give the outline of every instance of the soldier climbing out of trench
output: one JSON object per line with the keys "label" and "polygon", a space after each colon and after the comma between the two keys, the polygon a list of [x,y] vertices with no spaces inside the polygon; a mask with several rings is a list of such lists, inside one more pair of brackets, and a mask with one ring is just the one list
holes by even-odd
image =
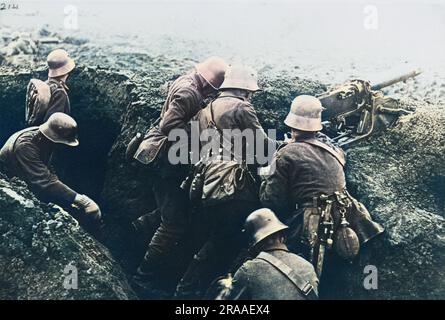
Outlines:
{"label": "soldier climbing out of trench", "polygon": [[[66,208],[74,206],[80,209],[81,213],[75,216],[79,221],[87,223],[90,226],[95,226],[101,221],[101,211],[98,205],[90,198],[73,190],[62,182],[53,171],[50,165],[53,152],[58,145],[63,145],[74,147],[79,144],[77,137],[77,124],[74,119],[63,113],[53,113],[46,122],[39,126],[30,127],[17,132],[10,137],[0,151],[0,170],[10,177],[18,177],[26,182],[28,186],[36,195],[39,199],[45,202],[52,202]],[[76,211],[67,210],[71,212]]]}
{"label": "soldier climbing out of trench", "polygon": [[48,120],[53,113],[60,112],[70,115],[71,111],[70,102],[68,94],[68,87],[66,84],[68,77],[75,67],[74,61],[64,49],[55,49],[47,56],[48,74],[48,78],[45,82],[38,79],[31,79],[28,85],[26,97],[26,104],[25,121],[28,126],[39,126]]}
{"label": "soldier climbing out of trench", "polygon": [[161,222],[150,242],[147,250],[134,278],[135,289],[142,295],[148,295],[157,290],[155,283],[161,272],[168,265],[174,265],[184,243],[188,221],[187,217],[188,205],[188,197],[180,187],[181,183],[187,175],[189,166],[182,164],[172,165],[168,158],[168,151],[171,146],[168,136],[172,129],[183,129],[188,131],[188,123],[196,113],[205,106],[205,99],[215,96],[219,87],[223,82],[227,64],[222,58],[212,57],[199,64],[191,71],[175,80],[171,85],[158,122],[146,135],[136,151],[134,158],[143,164],[148,165],[147,170],[152,171],[153,189],[156,201],[161,217]]}

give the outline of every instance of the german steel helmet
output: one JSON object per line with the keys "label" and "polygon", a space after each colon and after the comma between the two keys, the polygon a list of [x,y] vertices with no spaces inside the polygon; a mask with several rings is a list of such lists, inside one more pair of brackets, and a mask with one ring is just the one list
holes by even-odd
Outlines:
{"label": "german steel helmet", "polygon": [[199,74],[216,90],[220,87],[224,80],[224,76],[226,71],[228,67],[227,63],[220,57],[210,57],[201,63],[196,65],[196,69]]}
{"label": "german steel helmet", "polygon": [[247,218],[245,224],[245,230],[250,237],[250,246],[254,246],[269,236],[280,231],[288,229],[288,227],[279,220],[271,209],[263,208],[255,211],[250,214]]}
{"label": "german steel helmet", "polygon": [[321,113],[324,109],[319,99],[315,97],[307,95],[301,95],[296,97],[293,101],[291,105],[290,111],[287,116],[284,122],[286,125],[292,128],[303,131],[318,131],[322,129],[321,118]]}
{"label": "german steel helmet", "polygon": [[258,84],[258,80],[257,75],[255,71],[247,67],[241,66],[230,66],[226,72],[224,81],[219,89],[241,89],[251,91],[256,91],[260,90]]}
{"label": "german steel helmet", "polygon": [[80,144],[77,138],[77,124],[75,120],[70,116],[60,112],[58,112],[51,115],[47,121],[43,124],[39,126],[39,131],[47,138],[54,143],[63,144],[70,146],[76,146]]}
{"label": "german steel helmet", "polygon": [[67,74],[73,70],[75,66],[74,60],[70,58],[68,53],[62,49],[56,49],[49,54],[47,58],[47,62],[49,69],[49,77],[57,77],[62,76]]}

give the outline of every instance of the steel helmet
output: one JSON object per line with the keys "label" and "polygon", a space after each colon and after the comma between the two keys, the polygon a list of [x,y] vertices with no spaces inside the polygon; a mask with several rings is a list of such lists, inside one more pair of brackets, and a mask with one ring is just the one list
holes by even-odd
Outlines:
{"label": "steel helmet", "polygon": [[271,209],[263,208],[255,211],[250,214],[247,218],[245,224],[245,230],[250,236],[250,246],[252,247],[269,236],[283,230],[285,230],[289,228],[279,220]]}
{"label": "steel helmet", "polygon": [[296,97],[293,101],[291,105],[290,111],[287,116],[284,122],[286,125],[292,128],[303,131],[309,131],[313,132],[322,130],[321,117],[321,113],[324,109],[319,99],[315,97],[307,95],[301,95]]}
{"label": "steel helmet", "polygon": [[196,69],[199,74],[216,90],[220,87],[224,80],[225,71],[228,67],[227,63],[223,59],[219,57],[210,57],[201,63],[196,65]]}
{"label": "steel helmet", "polygon": [[47,58],[47,62],[49,69],[49,77],[57,77],[62,76],[67,74],[73,70],[75,66],[74,60],[70,58],[68,53],[62,49],[56,49],[49,54]]}
{"label": "steel helmet", "polygon": [[257,82],[258,80],[257,75],[255,71],[247,67],[241,66],[230,66],[226,72],[224,81],[219,89],[241,89],[250,91],[254,92],[260,90]]}
{"label": "steel helmet", "polygon": [[70,146],[76,146],[80,143],[77,138],[77,123],[73,118],[66,114],[59,112],[52,114],[46,122],[39,126],[39,131],[47,138],[51,141],[55,143],[64,144]]}

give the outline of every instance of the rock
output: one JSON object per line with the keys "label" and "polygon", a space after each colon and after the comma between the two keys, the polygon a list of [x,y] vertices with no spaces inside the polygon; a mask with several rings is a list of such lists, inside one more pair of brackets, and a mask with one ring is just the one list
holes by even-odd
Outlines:
{"label": "rock", "polygon": [[[0,235],[1,239],[0,252],[0,299],[136,299],[135,295],[129,286],[124,274],[107,249],[83,231],[69,214],[57,207],[42,204],[27,190],[25,185],[18,181],[9,182],[4,176],[0,174]],[[78,284],[78,289],[65,289],[64,282],[71,284],[69,275],[74,275],[73,269],[77,268]]]}

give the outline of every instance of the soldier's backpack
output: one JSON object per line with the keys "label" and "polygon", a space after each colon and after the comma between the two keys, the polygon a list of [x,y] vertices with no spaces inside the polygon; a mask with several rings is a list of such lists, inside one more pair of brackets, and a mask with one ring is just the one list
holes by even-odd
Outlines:
{"label": "soldier's backpack", "polygon": [[34,126],[39,125],[43,122],[50,100],[51,96],[51,92],[50,87],[47,83],[38,79],[31,79],[27,87],[26,99],[25,110],[25,119],[27,126]]}
{"label": "soldier's backpack", "polygon": [[[255,189],[255,179],[249,170],[247,164],[243,161],[230,158],[235,158],[231,151],[231,157],[227,158],[222,154],[210,156],[204,159],[204,163],[197,179],[202,179],[201,188],[202,188],[201,199],[203,206],[209,206],[236,199],[238,200],[253,201],[257,201],[257,193]],[[216,125],[213,114],[212,102],[205,110],[207,113],[207,118],[209,119],[208,128],[212,128],[218,132],[220,137],[224,140],[225,138],[224,133]],[[194,181],[191,186],[195,186]]]}

